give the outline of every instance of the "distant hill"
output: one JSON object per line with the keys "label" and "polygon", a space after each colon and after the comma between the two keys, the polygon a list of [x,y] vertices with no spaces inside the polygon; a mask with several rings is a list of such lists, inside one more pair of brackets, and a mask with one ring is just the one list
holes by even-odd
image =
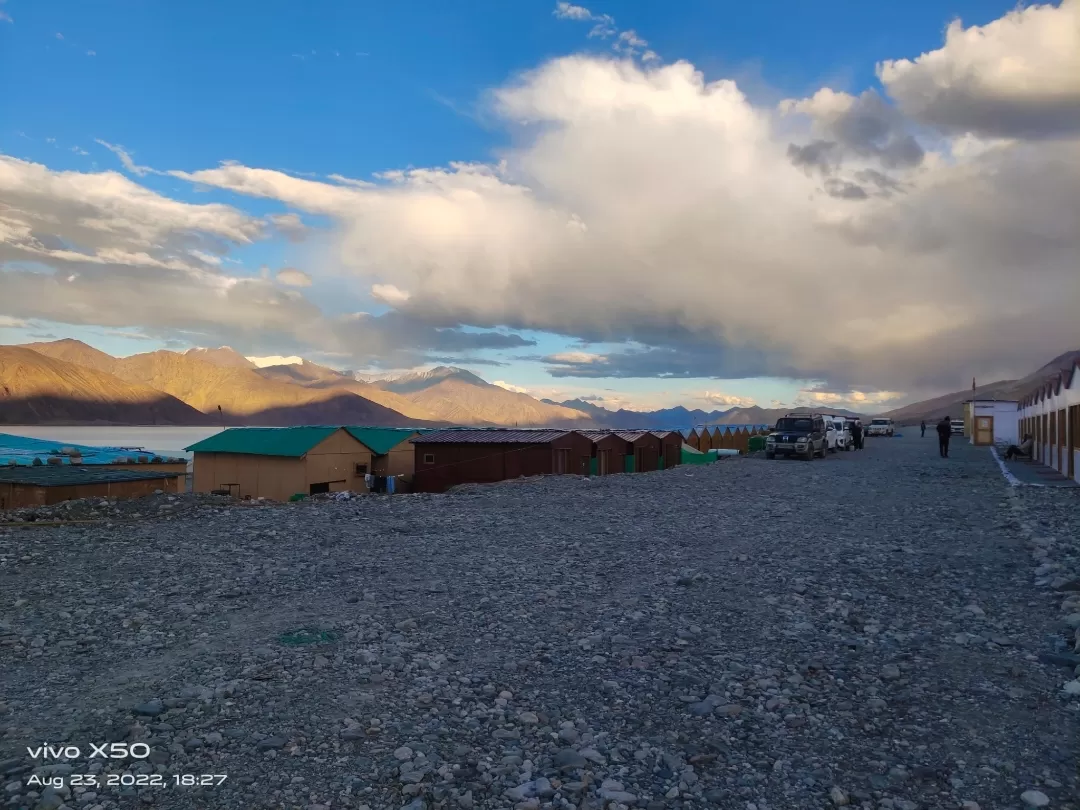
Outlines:
{"label": "distant hill", "polygon": [[[776,420],[795,409],[791,407],[764,409],[757,406],[736,407],[709,412],[698,409],[690,410],[681,406],[653,411],[609,410],[581,400],[570,400],[560,404],[586,412],[596,424],[603,427],[619,427],[643,429],[685,429],[696,426],[732,424],[741,425],[774,424]],[[844,409],[820,407],[821,411],[841,416],[862,416]]]}
{"label": "distant hill", "polygon": [[352,393],[393,410],[412,420],[418,426],[447,424],[426,408],[398,394],[358,380],[348,374],[304,360],[302,364],[277,365],[256,369],[256,373],[267,379],[299,385],[318,390],[332,390]]}
{"label": "distant hill", "polygon": [[[146,385],[125,381],[105,372],[44,355],[25,347],[0,346],[0,424],[203,425],[213,423],[207,416],[176,398]],[[78,347],[64,346],[60,350],[76,354]]]}
{"label": "distant hill", "polygon": [[193,348],[188,350],[183,354],[207,361],[219,366],[254,369],[256,365],[241,354],[230,347],[225,346],[217,348]]}
{"label": "distant hill", "polygon": [[573,428],[592,427],[592,422],[588,415],[578,410],[538,400],[526,394],[510,391],[485,381],[471,372],[458,368],[441,366],[429,371],[413,373],[385,379],[369,379],[371,385],[398,395],[422,407],[441,420],[461,425],[542,426]]}
{"label": "distant hill", "polygon": [[56,341],[28,343],[21,347],[58,360],[112,374],[118,359],[81,341],[74,339],[60,339]]}
{"label": "distant hill", "polygon": [[880,416],[888,417],[901,424],[916,424],[922,421],[935,421],[947,416],[961,418],[964,411],[964,402],[974,399],[1018,400],[1027,395],[1040,384],[1080,360],[1080,349],[1065,352],[1019,380],[1004,380],[983,385],[975,388],[951,393],[913,403],[888,411]]}

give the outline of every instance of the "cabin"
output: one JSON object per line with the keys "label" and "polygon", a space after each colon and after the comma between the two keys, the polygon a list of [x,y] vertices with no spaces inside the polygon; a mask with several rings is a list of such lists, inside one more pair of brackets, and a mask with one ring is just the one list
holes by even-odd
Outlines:
{"label": "cabin", "polygon": [[417,492],[443,492],[455,485],[470,483],[491,483],[530,476],[557,474],[588,475],[593,451],[593,440],[579,432],[556,429],[525,430],[496,428],[434,430],[413,438],[415,474],[412,489]]}
{"label": "cabin", "polygon": [[115,498],[124,499],[145,496],[157,492],[176,493],[183,478],[179,473],[162,470],[150,470],[142,471],[119,469],[106,465],[83,466],[43,464],[39,465],[12,465],[0,467],[0,510],[53,505],[64,501],[83,498]]}

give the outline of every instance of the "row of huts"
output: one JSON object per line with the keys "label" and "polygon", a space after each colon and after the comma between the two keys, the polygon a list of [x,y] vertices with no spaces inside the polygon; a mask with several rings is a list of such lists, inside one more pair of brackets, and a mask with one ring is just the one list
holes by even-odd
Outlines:
{"label": "row of huts", "polygon": [[1017,405],[1020,436],[1029,435],[1033,438],[1033,459],[1053,468],[1066,477],[1080,482],[1080,359],[1075,359],[1068,368],[1062,370],[1020,400]]}
{"label": "row of huts", "polygon": [[324,493],[382,491],[442,492],[458,484],[495,482],[527,476],[565,474],[591,476],[654,471],[685,463],[714,461],[717,452],[747,452],[753,435],[764,432],[764,426],[714,426],[684,430],[589,430],[473,428],[424,429],[353,426],[300,426],[279,428],[242,427],[226,429],[185,449],[193,455],[190,487],[185,487],[186,462],[182,459],[108,457],[107,451],[85,449],[87,458],[96,455],[97,463],[87,464],[71,450],[26,464],[0,467],[0,508],[46,505],[77,497],[104,496],[127,497],[158,491],[174,492],[189,488],[194,491],[282,501]]}
{"label": "row of huts", "polygon": [[379,479],[394,478],[396,491],[442,492],[458,484],[497,482],[521,477],[552,474],[599,475],[660,470],[683,463],[685,453],[696,455],[717,449],[746,452],[753,434],[763,432],[764,426],[726,426],[718,431],[708,427],[687,431],[458,428],[436,430],[343,426],[278,428],[231,428],[186,448],[193,453],[193,490],[278,500],[339,491],[367,492]]}

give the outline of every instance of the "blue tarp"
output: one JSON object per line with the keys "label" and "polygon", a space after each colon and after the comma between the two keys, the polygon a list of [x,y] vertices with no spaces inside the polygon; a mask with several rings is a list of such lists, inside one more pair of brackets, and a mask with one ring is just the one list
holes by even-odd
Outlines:
{"label": "blue tarp", "polygon": [[72,449],[78,451],[79,463],[86,465],[121,463],[120,459],[134,459],[138,456],[154,457],[161,455],[141,448],[109,447],[95,447],[0,433],[0,465],[8,465],[13,462],[18,465],[32,465],[35,458],[40,458],[42,465],[51,457],[59,457],[69,463],[73,454],[66,452]]}

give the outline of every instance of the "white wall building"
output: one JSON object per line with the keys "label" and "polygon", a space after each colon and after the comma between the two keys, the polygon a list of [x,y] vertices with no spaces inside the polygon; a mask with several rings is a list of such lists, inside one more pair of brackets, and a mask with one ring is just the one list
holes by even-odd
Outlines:
{"label": "white wall building", "polygon": [[969,438],[970,443],[978,445],[1004,444],[1019,444],[1019,418],[1018,402],[1014,400],[970,400],[965,403],[965,433]]}
{"label": "white wall building", "polygon": [[1060,373],[1019,402],[1020,434],[1031,434],[1035,442],[1033,450],[1035,459],[1060,471],[1064,475],[1080,482],[1080,362],[1075,362],[1070,368]]}

